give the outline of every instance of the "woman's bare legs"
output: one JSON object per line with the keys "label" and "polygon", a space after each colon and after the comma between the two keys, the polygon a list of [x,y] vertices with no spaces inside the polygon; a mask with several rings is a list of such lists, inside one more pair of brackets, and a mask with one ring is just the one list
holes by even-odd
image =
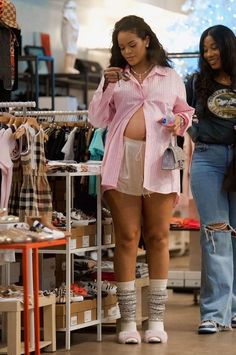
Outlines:
{"label": "woman's bare legs", "polygon": [[143,198],[143,232],[145,244],[147,252],[147,257],[149,269],[149,279],[167,279],[168,275],[169,261],[169,241],[168,241],[170,221],[172,214],[174,203],[176,197],[176,193],[166,194],[153,193],[148,196],[148,195]]}
{"label": "woman's bare legs", "polygon": [[122,193],[115,190],[110,190],[105,193],[105,198],[111,210],[115,229],[116,241],[116,245],[114,261],[114,266],[118,283],[118,297],[121,313],[121,325],[120,340],[123,334],[127,335],[127,330],[129,335],[136,329],[135,318],[135,309],[136,303],[134,286],[136,261],[138,243],[140,238],[141,224],[143,227],[143,231],[146,248],[149,271],[150,284],[149,291],[149,329],[145,333],[145,341],[150,342],[167,342],[167,335],[164,330],[163,319],[167,294],[166,290],[169,265],[169,243],[168,239],[169,231],[169,225],[176,194],[163,194],[153,193],[144,197],[133,196]]}
{"label": "woman's bare legs", "polygon": [[115,190],[109,190],[104,193],[104,198],[110,208],[114,224],[116,244],[114,258],[114,267],[116,275],[116,280],[119,282],[125,282],[135,280],[137,250],[141,232],[141,223],[142,201],[142,197],[125,194]]}
{"label": "woman's bare legs", "polygon": [[147,251],[147,256],[149,271],[149,297],[148,295],[149,315],[148,329],[145,333],[144,338],[145,342],[167,342],[167,334],[164,330],[163,318],[164,318],[165,305],[167,300],[167,283],[169,264],[169,245],[168,241],[170,217],[171,217],[175,198],[176,196],[174,193],[170,194],[162,194],[154,193],[143,198],[143,231],[145,243]]}
{"label": "woman's bare legs", "polygon": [[116,243],[114,259],[114,269],[116,274],[117,286],[117,295],[121,316],[120,327],[120,331],[118,334],[118,341],[121,343],[134,343],[136,344],[141,342],[141,338],[136,325],[136,296],[135,285],[136,263],[137,250],[141,232],[141,219],[142,197],[128,195],[114,190],[110,190],[105,193],[104,197],[110,208],[113,219]]}

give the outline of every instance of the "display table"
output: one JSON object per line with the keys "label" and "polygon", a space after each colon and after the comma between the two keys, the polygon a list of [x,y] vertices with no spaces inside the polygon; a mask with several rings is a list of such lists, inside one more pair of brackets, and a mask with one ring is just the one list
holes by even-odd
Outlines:
{"label": "display table", "polygon": [[40,324],[39,301],[39,256],[38,249],[42,248],[46,248],[52,246],[56,246],[66,244],[67,242],[66,238],[63,239],[48,241],[30,243],[20,244],[15,243],[11,244],[0,244],[0,249],[22,250],[22,269],[23,277],[24,299],[24,354],[29,355],[30,341],[30,332],[29,311],[30,307],[29,302],[29,295],[30,285],[29,270],[30,262],[29,264],[30,251],[33,250],[33,293],[34,315],[35,346],[34,350],[36,355],[40,355]]}
{"label": "display table", "polygon": [[[19,300],[11,299],[7,299],[7,298],[0,302],[0,313],[6,314],[7,324],[7,346],[0,347],[0,354],[17,355],[24,354],[24,343],[21,342],[21,330],[23,326],[21,316],[21,312],[24,311],[24,304]],[[46,351],[55,352],[56,350],[56,324],[55,320],[56,298],[54,294],[47,296],[39,296],[39,307],[42,308],[43,314],[43,338],[40,342],[40,349],[44,347]],[[31,345],[29,351],[34,351],[34,344]],[[30,305],[28,309],[33,310],[33,305]]]}

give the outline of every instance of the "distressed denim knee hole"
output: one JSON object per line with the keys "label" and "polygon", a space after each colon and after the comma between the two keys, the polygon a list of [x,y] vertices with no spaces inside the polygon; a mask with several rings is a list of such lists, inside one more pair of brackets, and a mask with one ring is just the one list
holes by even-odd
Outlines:
{"label": "distressed denim knee hole", "polygon": [[231,231],[232,235],[232,236],[236,237],[236,232],[234,228],[228,224],[224,222],[217,222],[219,223],[214,223],[203,226],[205,234],[208,241],[211,240],[212,242],[214,253],[216,252],[214,237],[214,233],[217,232],[229,233],[227,232]]}

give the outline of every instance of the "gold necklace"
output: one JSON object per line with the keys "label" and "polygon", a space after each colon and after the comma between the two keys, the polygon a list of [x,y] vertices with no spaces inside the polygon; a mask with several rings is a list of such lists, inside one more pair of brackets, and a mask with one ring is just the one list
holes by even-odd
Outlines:
{"label": "gold necklace", "polygon": [[144,76],[152,69],[153,65],[152,63],[149,68],[143,72],[141,73],[137,73],[131,66],[130,68],[131,72],[138,77],[138,81],[141,83],[143,82],[143,78],[142,77]]}

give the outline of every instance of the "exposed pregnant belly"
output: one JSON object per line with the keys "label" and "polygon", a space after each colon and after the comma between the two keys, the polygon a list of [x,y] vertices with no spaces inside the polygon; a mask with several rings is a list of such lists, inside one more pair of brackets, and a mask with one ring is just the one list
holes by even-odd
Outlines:
{"label": "exposed pregnant belly", "polygon": [[126,127],[124,132],[124,136],[125,136],[132,139],[139,140],[146,140],[146,130],[144,114],[143,109],[141,106],[134,114],[130,119]]}

